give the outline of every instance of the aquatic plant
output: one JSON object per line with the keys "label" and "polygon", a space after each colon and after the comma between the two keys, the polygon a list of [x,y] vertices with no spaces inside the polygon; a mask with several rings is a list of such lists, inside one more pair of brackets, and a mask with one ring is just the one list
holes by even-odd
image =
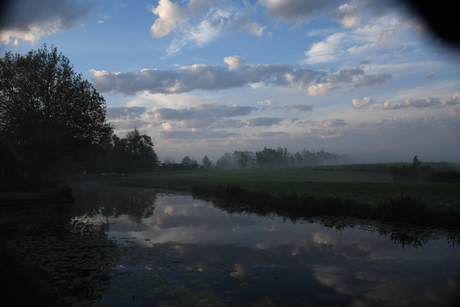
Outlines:
{"label": "aquatic plant", "polygon": [[405,222],[423,222],[427,220],[429,213],[429,211],[427,207],[420,196],[406,196],[401,193],[389,199],[384,201],[380,201],[377,207],[377,211],[379,216],[384,219],[387,220]]}

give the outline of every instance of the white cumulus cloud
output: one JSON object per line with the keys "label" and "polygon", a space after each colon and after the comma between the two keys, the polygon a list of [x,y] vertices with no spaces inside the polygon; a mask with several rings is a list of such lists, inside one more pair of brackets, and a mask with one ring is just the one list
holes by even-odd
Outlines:
{"label": "white cumulus cloud", "polygon": [[370,105],[370,104],[374,102],[370,97],[366,97],[362,99],[352,99],[352,102],[353,108],[357,109],[361,109],[366,107]]}

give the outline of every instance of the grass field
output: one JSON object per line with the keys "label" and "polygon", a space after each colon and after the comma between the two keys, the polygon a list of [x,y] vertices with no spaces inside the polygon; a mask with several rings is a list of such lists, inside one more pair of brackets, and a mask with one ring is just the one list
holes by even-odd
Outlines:
{"label": "grass field", "polygon": [[106,183],[144,187],[160,187],[191,191],[195,188],[204,188],[213,186],[226,185],[237,186],[249,191],[266,192],[272,196],[282,197],[287,194],[294,194],[304,197],[324,197],[339,196],[352,199],[359,202],[370,203],[375,203],[401,193],[408,196],[421,196],[428,205],[442,205],[460,202],[460,185],[451,183],[441,183],[437,184],[420,182],[404,183],[393,182],[388,164],[366,164],[362,165],[351,165],[291,168],[279,169],[255,169],[218,172],[161,173],[122,177],[114,177],[105,179]]}

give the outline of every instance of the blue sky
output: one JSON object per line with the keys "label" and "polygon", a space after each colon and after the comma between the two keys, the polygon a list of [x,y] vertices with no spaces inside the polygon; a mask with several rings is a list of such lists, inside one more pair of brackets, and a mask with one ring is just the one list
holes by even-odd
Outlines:
{"label": "blue sky", "polygon": [[13,2],[0,29],[1,50],[22,53],[41,47],[44,43],[56,46],[72,63],[76,72],[83,74],[106,99],[108,120],[115,126],[117,135],[122,136],[135,127],[152,137],[160,159],[172,158],[179,162],[187,155],[200,161],[205,154],[215,161],[226,152],[241,150],[254,151],[281,146],[294,153],[303,149],[353,155],[365,158],[372,157],[383,162],[411,161],[415,154],[422,161],[443,161],[460,162],[460,89],[459,50],[454,50],[432,35],[425,24],[402,5],[401,1],[371,0],[273,0],[243,1],[189,0],[132,1],[18,0]]}

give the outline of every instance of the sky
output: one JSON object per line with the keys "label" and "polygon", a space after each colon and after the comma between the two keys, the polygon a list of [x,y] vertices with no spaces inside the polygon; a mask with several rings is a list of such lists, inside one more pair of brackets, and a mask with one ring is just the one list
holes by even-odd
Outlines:
{"label": "sky", "polygon": [[32,49],[54,46],[68,58],[77,73],[81,73],[106,98],[107,120],[113,124],[117,135],[123,137],[134,128],[151,136],[160,160],[171,158],[179,163],[185,155],[200,162],[205,154],[214,161],[227,152],[283,147],[294,153],[303,149],[349,155],[371,162],[411,161],[416,154],[421,161],[439,161],[460,162],[460,49],[455,49],[432,34],[425,22],[397,0],[247,0],[243,1],[219,0],[162,0],[158,1],[106,0],[18,0],[11,2],[0,26],[0,53],[7,51],[23,54]]}

